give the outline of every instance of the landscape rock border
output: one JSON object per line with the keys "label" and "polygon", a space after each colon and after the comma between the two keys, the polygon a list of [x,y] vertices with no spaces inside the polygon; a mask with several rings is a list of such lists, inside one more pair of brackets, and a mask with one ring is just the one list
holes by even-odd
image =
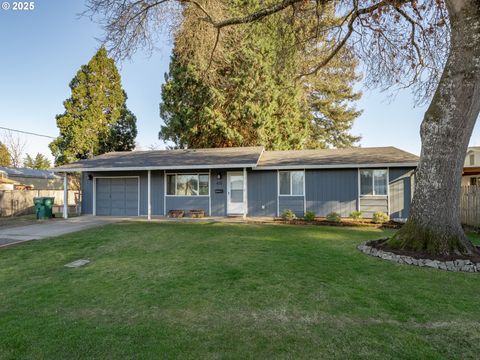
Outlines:
{"label": "landscape rock border", "polygon": [[428,259],[418,259],[410,256],[397,254],[379,249],[367,244],[358,245],[357,249],[365,254],[401,264],[412,265],[422,267],[427,267],[454,272],[480,272],[480,262],[476,263],[469,260],[460,259],[448,261],[444,261]]}

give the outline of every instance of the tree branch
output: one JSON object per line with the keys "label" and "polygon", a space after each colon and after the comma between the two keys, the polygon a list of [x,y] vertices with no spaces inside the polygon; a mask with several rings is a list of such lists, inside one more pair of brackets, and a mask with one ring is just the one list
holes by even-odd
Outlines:
{"label": "tree branch", "polygon": [[336,44],[328,55],[318,64],[310,71],[299,75],[297,79],[307,76],[315,74],[322,68],[326,66],[338,53],[346,44],[349,39],[353,33],[354,29],[354,24],[357,19],[362,15],[371,13],[381,7],[389,4],[390,0],[383,0],[371,6],[366,8],[362,8],[358,9],[356,0],[354,3],[354,9],[345,17],[347,18],[350,16],[347,27],[347,32],[343,38],[338,42]]}

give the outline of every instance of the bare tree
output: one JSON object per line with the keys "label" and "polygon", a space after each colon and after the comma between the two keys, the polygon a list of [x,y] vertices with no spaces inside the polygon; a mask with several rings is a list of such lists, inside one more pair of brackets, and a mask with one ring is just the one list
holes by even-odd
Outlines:
{"label": "bare tree", "polygon": [[24,138],[19,135],[7,130],[3,132],[2,138],[2,142],[7,148],[11,158],[11,163],[14,168],[18,168],[22,166],[27,142]]}
{"label": "bare tree", "polygon": [[162,149],[162,145],[160,143],[154,142],[156,143],[153,143],[147,146],[147,149],[153,151],[157,150],[161,150]]}
{"label": "bare tree", "polygon": [[[388,243],[388,247],[446,255],[479,253],[466,237],[460,224],[459,205],[461,174],[467,146],[480,110],[480,0],[283,0],[261,1],[257,11],[230,18],[217,17],[224,0],[89,0],[87,13],[103,22],[106,42],[119,58],[129,57],[140,46],[151,45],[161,29],[168,30],[178,19],[182,6],[195,6],[216,35],[209,46],[213,55],[221,32],[231,26],[259,21],[272,14],[282,11],[298,14],[314,6],[320,19],[325,6],[335,4],[339,13],[343,14],[341,23],[327,27],[320,21],[314,32],[302,34],[298,41],[315,42],[316,34],[327,33],[331,40],[331,48],[316,59],[316,63],[299,75],[300,80],[306,76],[314,76],[347,46],[362,60],[366,73],[367,85],[396,90],[411,86],[419,101],[431,101],[421,125],[422,150],[416,177],[414,197],[408,222]],[[168,13],[169,21],[163,21]],[[215,66],[214,60],[208,66]]]}

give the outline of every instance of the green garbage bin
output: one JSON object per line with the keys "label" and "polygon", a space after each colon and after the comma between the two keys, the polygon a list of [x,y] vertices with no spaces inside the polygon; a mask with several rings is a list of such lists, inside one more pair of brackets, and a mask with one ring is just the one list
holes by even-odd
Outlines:
{"label": "green garbage bin", "polygon": [[36,211],[36,218],[40,220],[52,218],[52,211],[54,202],[54,198],[52,197],[35,197],[34,199],[34,203]]}
{"label": "green garbage bin", "polygon": [[45,217],[49,219],[53,217],[53,213],[54,197],[44,197],[43,199],[43,203],[45,210]]}
{"label": "green garbage bin", "polygon": [[33,199],[35,208],[36,216],[37,219],[45,219],[45,208],[43,204],[43,198],[39,197],[36,197]]}

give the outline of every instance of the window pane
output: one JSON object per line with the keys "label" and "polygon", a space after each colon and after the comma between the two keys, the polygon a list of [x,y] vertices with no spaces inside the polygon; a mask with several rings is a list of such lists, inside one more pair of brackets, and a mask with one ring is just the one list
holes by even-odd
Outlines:
{"label": "window pane", "polygon": [[208,195],[209,193],[209,176],[207,175],[199,175],[199,195]]}
{"label": "window pane", "polygon": [[231,190],[231,196],[230,201],[233,203],[242,203],[243,201],[243,190]]}
{"label": "window pane", "polygon": [[177,175],[177,191],[176,195],[181,195],[185,196],[198,195],[198,175]]}
{"label": "window pane", "polygon": [[280,195],[290,195],[290,172],[281,172],[279,173],[280,181]]}
{"label": "window pane", "polygon": [[242,190],[243,192],[243,175],[231,175],[230,178],[230,189],[233,190]]}
{"label": "window pane", "polygon": [[374,170],[373,174],[374,178],[375,195],[387,195],[387,171],[385,170]]}
{"label": "window pane", "polygon": [[167,195],[175,195],[175,175],[167,175]]}
{"label": "window pane", "polygon": [[361,170],[360,173],[361,193],[361,195],[373,195],[372,181],[373,171],[371,170]]}
{"label": "window pane", "polygon": [[303,195],[303,191],[304,173],[303,171],[293,171],[295,172],[291,172],[292,190],[292,195]]}

